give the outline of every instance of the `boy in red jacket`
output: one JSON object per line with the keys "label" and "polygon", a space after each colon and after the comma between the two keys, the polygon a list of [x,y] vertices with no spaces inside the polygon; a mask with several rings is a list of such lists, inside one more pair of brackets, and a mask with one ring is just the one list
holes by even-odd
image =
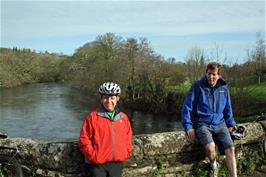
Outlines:
{"label": "boy in red jacket", "polygon": [[123,165],[122,162],[127,160],[130,158],[130,154],[132,150],[132,131],[130,123],[128,117],[125,113],[119,111],[117,104],[120,98],[119,96],[121,93],[121,89],[116,83],[110,82],[106,82],[101,85],[99,89],[100,97],[101,107],[90,113],[88,115],[84,121],[80,132],[79,145],[81,151],[85,157],[85,161],[88,165],[89,175],[92,177],[121,177]]}

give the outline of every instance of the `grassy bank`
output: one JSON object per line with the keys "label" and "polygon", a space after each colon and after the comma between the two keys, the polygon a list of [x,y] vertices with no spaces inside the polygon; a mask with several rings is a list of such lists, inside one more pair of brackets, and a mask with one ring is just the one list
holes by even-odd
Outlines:
{"label": "grassy bank", "polygon": [[263,83],[259,85],[255,85],[249,86],[246,88],[248,91],[248,95],[255,98],[266,101],[266,82],[264,83]]}

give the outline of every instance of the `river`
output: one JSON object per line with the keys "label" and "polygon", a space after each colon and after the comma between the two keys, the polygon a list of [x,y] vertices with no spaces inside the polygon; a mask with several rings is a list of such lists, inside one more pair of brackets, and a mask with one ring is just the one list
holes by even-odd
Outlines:
{"label": "river", "polygon": [[[72,141],[78,139],[80,128],[85,116],[99,105],[97,98],[91,96],[86,93],[74,88],[73,88],[66,84],[52,83],[42,83],[40,84],[33,84],[10,88],[0,88],[0,131],[8,133],[10,137],[19,137],[36,139],[40,140],[57,141]],[[145,134],[181,130],[181,125],[176,116],[170,116],[154,115],[147,113],[120,108],[122,111],[128,114],[134,134]]]}

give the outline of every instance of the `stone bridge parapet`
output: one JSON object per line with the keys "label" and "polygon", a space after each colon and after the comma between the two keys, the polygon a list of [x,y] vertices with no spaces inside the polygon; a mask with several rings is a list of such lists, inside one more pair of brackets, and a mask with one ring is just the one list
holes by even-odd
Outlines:
{"label": "stone bridge parapet", "polygon": [[[124,163],[123,176],[126,177],[144,177],[151,176],[172,177],[181,176],[185,173],[189,173],[194,169],[195,165],[204,160],[204,152],[202,148],[199,144],[188,141],[183,131],[176,131],[174,132],[158,133],[154,134],[136,135],[133,139],[133,150],[131,158],[129,161]],[[23,166],[23,170],[27,177],[33,176],[46,177],[74,177],[85,176],[86,172],[84,167],[84,158],[78,148],[77,141],[69,142],[51,142],[20,138],[7,138],[9,139],[0,140],[0,145],[16,146],[20,149],[18,159]],[[263,125],[266,125],[266,121],[241,124],[246,127],[246,136],[240,140],[235,141],[238,160],[254,152],[264,155],[265,147],[265,130]]]}

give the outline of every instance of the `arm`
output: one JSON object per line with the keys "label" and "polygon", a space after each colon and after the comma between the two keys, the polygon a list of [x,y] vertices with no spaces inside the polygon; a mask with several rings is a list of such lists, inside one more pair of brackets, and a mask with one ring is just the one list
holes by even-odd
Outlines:
{"label": "arm", "polygon": [[82,125],[81,131],[80,132],[79,143],[79,147],[82,153],[83,153],[87,160],[91,161],[89,162],[94,162],[95,153],[94,149],[92,145],[92,138],[93,134],[91,120],[91,114],[89,114],[84,121]]}
{"label": "arm", "polygon": [[236,123],[233,117],[233,114],[231,100],[229,91],[227,88],[227,99],[225,107],[223,111],[223,113],[226,124],[229,128],[231,127],[235,127],[236,125]]}
{"label": "arm", "polygon": [[128,154],[128,158],[129,160],[132,149],[132,130],[130,122],[128,118],[128,116],[126,120],[127,120],[127,131],[126,132],[127,136],[126,134],[127,138],[127,148]]}
{"label": "arm", "polygon": [[[191,119],[191,114],[193,111],[193,106],[197,105],[194,102],[199,98],[195,98],[196,96],[196,91],[198,92],[199,90],[194,90],[198,88],[196,88],[196,84],[200,84],[195,82],[190,89],[189,93],[188,94],[185,99],[182,110],[182,124],[186,132],[187,137],[191,140],[194,141],[196,138],[195,129],[193,127],[193,123]],[[200,95],[198,94],[197,94],[198,97]]]}
{"label": "arm", "polygon": [[195,84],[193,84],[190,89],[184,101],[181,114],[181,119],[182,125],[185,131],[188,132],[188,130],[192,129],[193,128],[193,124],[191,120],[191,115],[193,108],[193,103],[195,100]]}

